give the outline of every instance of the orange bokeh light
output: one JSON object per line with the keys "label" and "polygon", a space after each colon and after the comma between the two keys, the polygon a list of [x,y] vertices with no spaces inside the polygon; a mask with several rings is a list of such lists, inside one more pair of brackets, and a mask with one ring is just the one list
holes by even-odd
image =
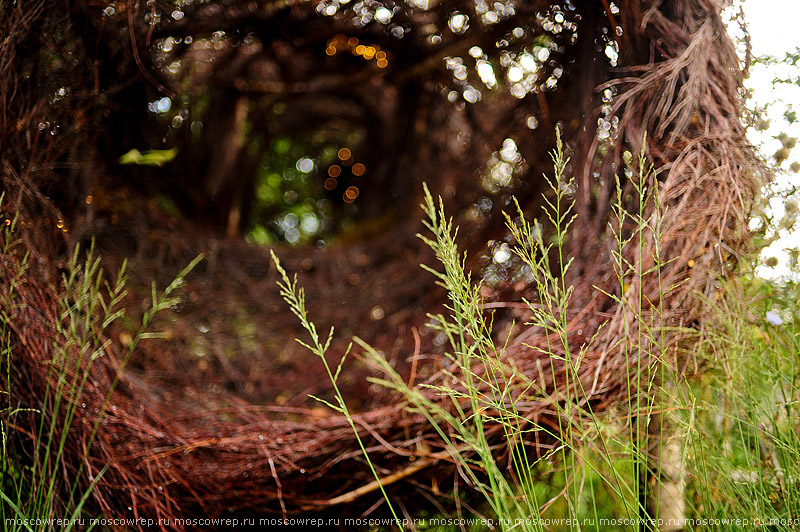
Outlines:
{"label": "orange bokeh light", "polygon": [[355,200],[358,196],[359,194],[359,190],[356,186],[351,186],[346,189],[346,190],[344,194],[347,198],[351,200]]}

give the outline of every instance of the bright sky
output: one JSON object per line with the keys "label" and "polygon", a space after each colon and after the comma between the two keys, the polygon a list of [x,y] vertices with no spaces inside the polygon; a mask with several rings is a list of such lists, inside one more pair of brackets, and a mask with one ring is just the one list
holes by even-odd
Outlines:
{"label": "bright sky", "polygon": [[[772,124],[765,132],[753,131],[751,139],[761,150],[763,155],[768,158],[781,147],[781,142],[773,138],[783,131],[794,137],[800,137],[800,122],[790,125],[784,118],[784,113],[794,103],[800,117],[800,89],[797,85],[773,84],[775,77],[799,76],[800,70],[783,65],[755,65],[751,70],[751,76],[745,85],[753,90],[753,104],[758,107],[766,107],[766,116]],[[736,2],[732,9],[738,10],[739,4],[743,7],[751,39],[752,49],[754,56],[771,55],[781,59],[788,52],[793,52],[800,48],[800,0],[742,0]],[[781,277],[789,274],[789,256],[785,249],[800,246],[800,231],[796,230],[790,234],[781,234],[779,239],[762,253],[762,258],[775,257],[780,262],[776,268],[759,267],[757,274],[766,277]],[[800,148],[795,148],[776,176],[776,182],[779,188],[784,190],[800,183],[800,174],[791,172],[787,169],[792,162],[800,161]],[[783,199],[776,199],[770,203],[771,213],[778,220],[785,212]],[[730,32],[736,36],[737,28],[732,26]]]}
{"label": "bright sky", "polygon": [[800,33],[797,25],[800,14],[800,3],[795,0],[744,0],[743,5],[746,19],[753,41],[754,53],[759,55],[766,54],[776,55],[800,46]]}

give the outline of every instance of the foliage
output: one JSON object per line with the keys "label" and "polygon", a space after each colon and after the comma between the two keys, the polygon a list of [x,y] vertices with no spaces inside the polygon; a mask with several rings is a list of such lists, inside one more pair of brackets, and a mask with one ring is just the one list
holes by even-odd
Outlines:
{"label": "foliage", "polygon": [[[566,234],[574,218],[572,201],[566,197],[574,181],[565,175],[568,164],[558,132],[557,150],[553,153],[554,178],[546,178],[551,191],[545,198],[545,216],[555,232],[546,243],[540,222],[528,223],[518,203],[514,216],[506,215],[507,227],[515,242],[512,250],[531,273],[540,303],[526,302],[533,317],[526,325],[543,328],[554,341],[544,352],[553,368],[565,362],[564,382],[551,391],[535,378],[520,373],[493,336],[491,317],[484,312],[480,283],[474,283],[456,244],[458,229],[446,215],[441,197],[437,205],[426,186],[423,209],[428,219],[423,223],[434,237],[419,236],[435,253],[444,271],[423,265],[448,292],[448,315],[430,315],[432,327],[446,336],[450,346],[447,385],[424,384],[413,388],[381,353],[356,336],[354,340],[372,365],[387,376],[371,380],[404,396],[409,409],[424,416],[445,445],[447,458],[455,462],[471,487],[484,495],[490,518],[504,530],[543,530],[543,510],[552,506],[577,529],[580,520],[589,519],[599,530],[601,517],[622,517],[650,528],[659,511],[649,516],[648,497],[658,497],[658,489],[650,490],[642,479],[660,478],[659,464],[648,455],[648,430],[654,413],[664,410],[659,389],[664,379],[663,362],[664,332],[662,310],[651,311],[641,292],[634,298],[612,296],[632,318],[629,332],[616,348],[626,350],[627,384],[627,416],[622,424],[594,414],[589,397],[577,375],[588,344],[570,345],[568,324],[573,287],[566,281],[572,260],[565,255]],[[616,272],[621,286],[633,275],[644,275],[639,269],[646,253],[655,263],[650,272],[660,269],[659,240],[663,230],[658,212],[657,185],[648,191],[648,183],[655,183],[641,153],[634,190],[639,200],[637,213],[628,213],[622,206],[622,191],[618,184],[617,228],[632,222],[636,228],[626,234],[617,231]],[[307,347],[322,359],[335,389],[341,365],[333,375],[323,354],[331,339],[322,345],[306,315],[303,296],[273,257],[282,276],[281,292],[312,338],[313,344]],[[550,396],[559,427],[547,427],[523,416],[519,406],[533,397]],[[530,447],[538,434],[556,443],[544,454]],[[500,437],[512,452],[507,464],[496,456],[496,440]],[[623,251],[630,245],[638,246],[636,263],[627,262]],[[327,405],[352,420],[337,390],[338,405]],[[648,220],[644,216],[649,202],[656,202],[656,215]],[[561,489],[548,500],[555,486]]]}
{"label": "foliage", "polygon": [[[348,220],[346,213],[339,213],[342,209],[341,201],[332,194],[338,189],[339,197],[349,184],[341,187],[337,180],[326,175],[330,168],[339,161],[337,155],[342,145],[353,141],[354,135],[316,133],[303,138],[278,137],[270,142],[256,173],[252,211],[247,222],[247,238],[262,245],[278,242],[293,244],[306,244],[325,239],[339,231],[338,224]],[[339,171],[338,176],[344,182],[340,165],[335,166]]]}
{"label": "foliage", "polygon": [[161,166],[173,160],[177,154],[177,150],[174,148],[167,150],[147,150],[143,153],[134,148],[119,157],[119,163],[124,165],[129,164],[151,166]]}
{"label": "foliage", "polygon": [[[62,280],[57,318],[52,325],[55,331],[50,367],[51,377],[40,405],[23,406],[12,385],[11,373],[17,369],[16,351],[20,348],[11,341],[11,332],[22,308],[16,294],[25,281],[28,270],[28,255],[18,256],[21,243],[14,219],[4,226],[3,260],[6,267],[15,267],[17,274],[5,296],[0,322],[0,344],[2,348],[2,364],[5,369],[0,424],[2,439],[2,489],[0,493],[0,518],[9,530],[51,530],[51,519],[65,519],[63,531],[68,532],[81,523],[92,491],[105,473],[107,465],[98,472],[84,471],[105,411],[130,357],[140,341],[160,336],[148,330],[155,315],[179,302],[172,294],[202,257],[195,258],[161,294],[152,286],[151,307],[144,312],[138,331],[131,338],[102,404],[92,415],[87,407],[85,394],[95,361],[106,354],[111,344],[109,328],[126,316],[121,303],[126,295],[126,262],[121,266],[113,282],[108,281],[93,246],[84,253],[76,246]],[[10,444],[18,427],[15,419],[24,412],[35,413],[39,418],[31,460],[24,459]],[[81,443],[83,453],[76,471],[61,471],[64,455],[76,451],[71,441],[74,426],[91,422],[92,429],[87,440]]]}
{"label": "foliage", "polygon": [[306,343],[299,339],[296,340],[320,359],[325,367],[326,372],[334,389],[336,405],[317,397],[311,397],[344,416],[353,431],[360,449],[388,504],[395,521],[399,521],[397,515],[389,499],[361,438],[350,411],[338,386],[338,379],[348,353],[344,352],[334,373],[326,358],[326,354],[333,338],[334,330],[332,326],[326,339],[322,340],[317,331],[314,323],[309,320],[305,306],[305,297],[303,289],[297,287],[297,278],[291,279],[281,265],[279,260],[273,251],[272,259],[281,276],[281,280],[278,284],[282,296],[293,313],[299,320],[311,339],[311,343]]}
{"label": "foliage", "polygon": [[[690,481],[687,496],[693,516],[700,519],[741,519],[753,526],[759,523],[775,530],[793,530],[800,515],[800,438],[798,405],[800,398],[798,354],[800,350],[800,330],[798,326],[800,287],[796,280],[766,281],[745,273],[746,264],[741,274],[727,282],[724,297],[707,303],[714,309],[714,317],[697,348],[707,368],[697,379],[687,381],[680,397],[683,408],[683,427],[688,437],[685,451]],[[698,530],[721,529],[712,522],[704,522]],[[724,530],[742,529],[732,524],[720,527]]]}

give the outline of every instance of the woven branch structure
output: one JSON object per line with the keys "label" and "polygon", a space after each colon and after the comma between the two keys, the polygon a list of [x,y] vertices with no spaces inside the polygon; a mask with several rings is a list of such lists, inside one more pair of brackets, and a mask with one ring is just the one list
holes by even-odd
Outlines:
{"label": "woven branch structure", "polygon": [[[740,61],[719,14],[723,6],[711,0],[516,1],[494,3],[282,1],[166,3],[33,0],[6,5],[0,15],[0,156],[6,220],[18,217],[12,237],[22,242],[3,257],[0,286],[13,351],[3,363],[10,403],[1,416],[11,431],[7,461],[32,462],[38,423],[64,414],[45,390],[55,384],[50,362],[57,353],[69,353],[76,373],[89,362],[58,333],[62,276],[74,247],[95,241],[109,272],[129,258],[128,314],[135,319],[145,311],[151,280],[161,289],[197,254],[206,257],[175,294],[181,301],[152,324],[163,337],[141,341],[119,374],[131,335],[122,321],[107,331],[102,356],[94,360],[59,462],[47,465],[58,479],[76,479],[84,489],[104,470],[89,503],[109,515],[154,518],[367,511],[382,499],[346,419],[307,399],[309,393],[330,398],[331,389],[319,361],[293,342],[303,334],[279,297],[268,248],[243,239],[256,216],[256,174],[271,138],[360,131],[351,152],[370,169],[352,206],[337,188],[330,217],[354,220],[356,228],[322,245],[275,246],[277,254],[305,288],[311,317],[322,330],[334,324],[338,333],[329,356],[338,361],[353,334],[368,340],[413,384],[445,385],[451,378],[440,339],[426,327],[429,313],[443,313],[448,296],[418,264],[434,265],[433,255],[418,239],[422,182],[445,199],[474,275],[487,278],[482,290],[501,342],[509,335],[503,359],[538,385],[516,405],[531,424],[556,430],[564,388],[564,367],[552,366],[546,352],[552,339],[538,327],[516,325],[529,317],[521,299],[538,300],[529,279],[509,262],[492,260],[508,235],[501,212],[514,194],[530,217],[539,217],[557,126],[569,150],[576,218],[566,245],[573,257],[569,344],[585,348],[578,375],[595,413],[621,402],[630,358],[623,355],[636,319],[617,301],[638,298],[662,309],[669,329],[663,354],[684,370],[685,359],[675,354],[685,331],[702,323],[700,295],[713,296],[716,278],[730,270],[748,244],[748,214],[764,177],[742,126]],[[341,378],[346,398],[356,409],[355,424],[388,491],[410,509],[418,500],[449,508],[444,486],[460,480],[455,462],[424,416],[408,409],[403,399],[364,380],[375,373],[354,353]],[[621,253],[640,273],[619,286],[613,258],[617,230],[630,237],[632,228],[612,223],[618,175],[624,207],[634,212],[638,201],[624,159],[643,150],[658,179],[660,214],[648,202],[645,220],[662,219],[658,273],[651,253],[640,253],[638,236]],[[179,156],[163,167],[118,165],[119,157],[131,147],[174,147]],[[501,462],[510,454],[499,426],[486,426]],[[551,439],[524,441],[534,455],[549,449]],[[171,111],[157,111],[162,98],[170,98]],[[28,270],[20,270],[23,251],[30,252]]]}

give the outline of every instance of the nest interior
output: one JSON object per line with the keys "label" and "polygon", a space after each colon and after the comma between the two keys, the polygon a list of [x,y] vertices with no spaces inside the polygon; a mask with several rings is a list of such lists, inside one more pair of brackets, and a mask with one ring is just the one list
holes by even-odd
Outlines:
{"label": "nest interior", "polygon": [[[527,319],[520,299],[537,295],[515,262],[495,259],[509,237],[501,214],[514,195],[531,217],[539,216],[558,127],[569,151],[576,219],[566,246],[575,259],[569,278],[574,287],[570,343],[587,346],[579,377],[598,412],[619,400],[626,368],[620,347],[628,317],[606,292],[623,298],[611,263],[615,237],[609,225],[617,175],[627,196],[631,195],[622,155],[644,149],[656,170],[664,216],[661,277],[630,278],[631,292],[662,303],[671,324],[696,327],[702,314],[693,292],[712,293],[715,275],[726,273],[748,241],[747,216],[762,176],[741,124],[740,62],[719,15],[722,5],[709,0],[644,1],[358,2],[61,2],[38,0],[4,7],[0,72],[3,208],[31,256],[29,270],[19,270],[20,252],[3,256],[2,287],[14,350],[8,364],[11,406],[42,411],[15,413],[11,447],[17,460],[32,461],[37,415],[60,416],[58,408],[42,402],[52,375],[47,364],[59,344],[59,279],[75,246],[95,244],[110,272],[128,258],[130,282],[125,304],[132,319],[145,313],[151,281],[162,288],[198,253],[206,258],[187,278],[177,305],[159,315],[153,327],[163,335],[138,345],[107,405],[106,396],[118,373],[131,332],[123,321],[110,331],[105,355],[94,362],[76,423],[67,435],[69,453],[50,467],[88,486],[103,467],[109,467],[92,492],[92,503],[109,514],[161,517],[338,510],[361,512],[381,501],[346,420],[319,407],[307,395],[330,397],[330,386],[320,361],[294,342],[303,333],[279,296],[268,250],[274,249],[305,288],[312,320],[338,330],[330,355],[338,360],[355,333],[380,349],[401,374],[419,383],[442,384],[447,366],[440,339],[426,327],[429,313],[443,313],[447,295],[418,265],[435,261],[419,238],[422,183],[427,183],[454,217],[471,271],[486,282],[482,293],[500,334],[509,335],[505,357],[552,393],[524,401],[529,422],[557,426],[551,405],[564,368],[540,371],[546,334],[536,327],[506,327]],[[365,381],[374,371],[354,358],[342,379],[347,400],[357,407],[356,424],[390,490],[446,508],[450,503],[435,486],[459,476],[447,450],[423,416],[407,410],[403,400]],[[509,453],[496,426],[487,428],[501,457]],[[647,271],[633,244],[625,257]],[[91,430],[100,408],[105,410],[95,438]],[[550,442],[531,441],[531,453],[541,452]]]}

